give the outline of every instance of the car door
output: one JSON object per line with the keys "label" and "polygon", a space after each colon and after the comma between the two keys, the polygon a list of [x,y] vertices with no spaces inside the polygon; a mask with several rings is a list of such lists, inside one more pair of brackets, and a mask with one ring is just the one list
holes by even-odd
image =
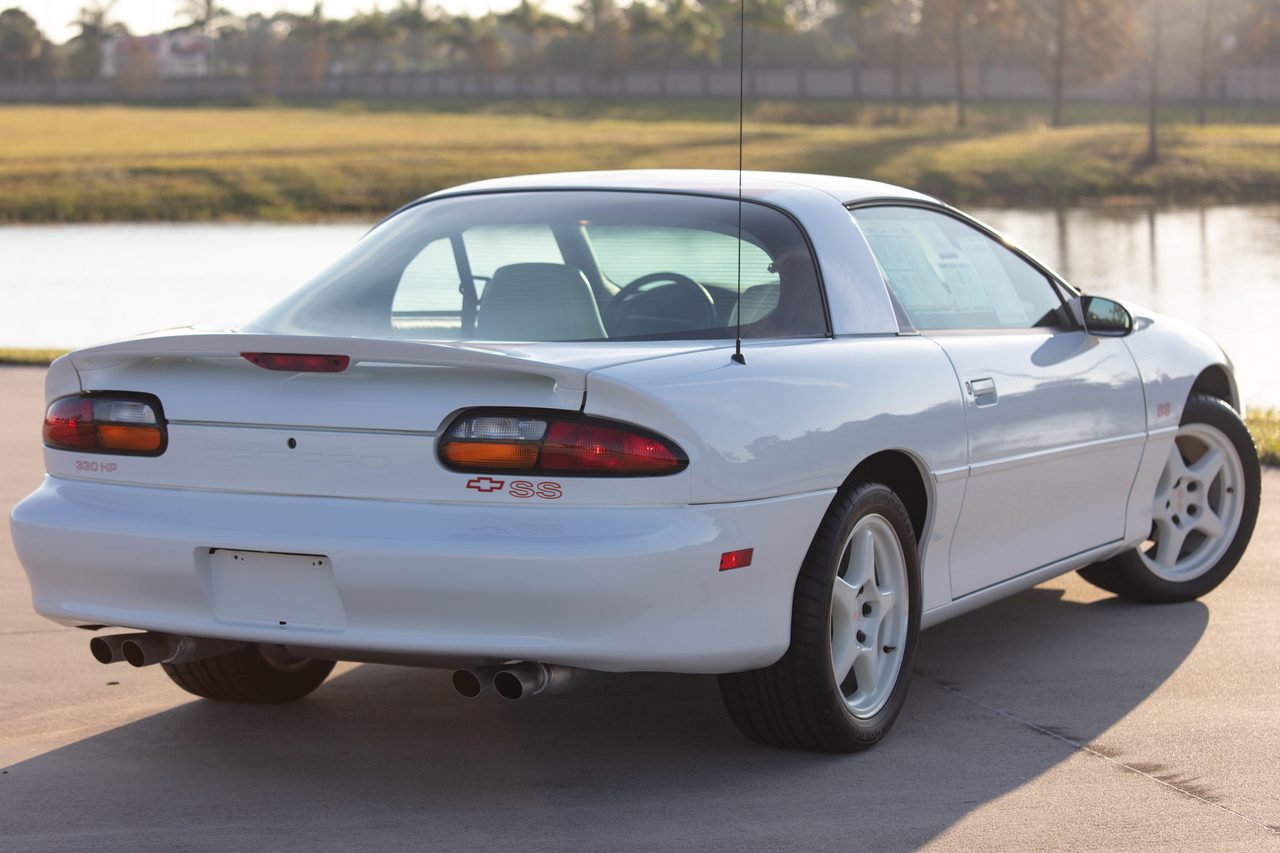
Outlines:
{"label": "car door", "polygon": [[903,310],[917,330],[937,343],[951,360],[965,400],[969,466],[949,475],[968,478],[951,550],[952,595],[956,598],[1123,537],[1126,505],[1145,442],[1144,397],[1136,365],[1121,339],[1090,336],[1071,319],[1057,288],[1043,271],[993,237],[944,210],[883,204],[852,211]]}

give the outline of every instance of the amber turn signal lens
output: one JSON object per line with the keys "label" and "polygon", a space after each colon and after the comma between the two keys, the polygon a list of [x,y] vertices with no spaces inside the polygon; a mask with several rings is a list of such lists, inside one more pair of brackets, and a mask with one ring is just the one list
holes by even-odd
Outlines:
{"label": "amber turn signal lens", "polygon": [[483,471],[518,473],[537,471],[572,476],[605,477],[654,476],[677,473],[688,465],[688,457],[673,442],[640,427],[606,419],[539,411],[498,411],[482,410],[462,415],[446,428],[438,446],[439,459],[449,469],[460,472]]}
{"label": "amber turn signal lens", "polygon": [[539,449],[538,444],[528,443],[467,442],[450,442],[443,447],[443,454],[447,461],[459,466],[491,468],[530,468],[535,464]]}
{"label": "amber turn signal lens", "polygon": [[163,438],[158,428],[119,425],[100,425],[96,427],[99,447],[113,449],[137,451],[152,451],[158,449]]}
{"label": "amber turn signal lens", "polygon": [[166,426],[158,399],[151,395],[128,392],[92,392],[64,397],[54,401],[48,408],[43,426],[43,442],[50,448],[83,452],[143,456],[160,456],[167,446]]}

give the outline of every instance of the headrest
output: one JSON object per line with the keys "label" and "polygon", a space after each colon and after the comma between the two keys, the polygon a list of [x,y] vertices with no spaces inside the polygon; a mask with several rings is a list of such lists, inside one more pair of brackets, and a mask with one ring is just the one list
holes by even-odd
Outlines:
{"label": "headrest", "polygon": [[579,269],[567,265],[544,263],[521,263],[499,267],[483,291],[477,322],[476,338],[482,340],[509,341],[554,341],[596,339],[607,337],[591,287]]}

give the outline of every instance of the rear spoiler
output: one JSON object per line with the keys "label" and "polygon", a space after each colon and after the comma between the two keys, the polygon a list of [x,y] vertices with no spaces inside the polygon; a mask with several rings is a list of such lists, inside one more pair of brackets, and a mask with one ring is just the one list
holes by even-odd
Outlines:
{"label": "rear spoiler", "polygon": [[527,373],[550,378],[555,384],[555,392],[565,404],[577,409],[581,407],[586,387],[586,370],[537,361],[521,350],[519,344],[450,344],[358,338],[260,334],[228,332],[204,332],[185,327],[77,350],[68,357],[77,371],[99,369],[139,358],[240,358],[242,352],[341,355],[349,357],[351,362],[417,365]]}

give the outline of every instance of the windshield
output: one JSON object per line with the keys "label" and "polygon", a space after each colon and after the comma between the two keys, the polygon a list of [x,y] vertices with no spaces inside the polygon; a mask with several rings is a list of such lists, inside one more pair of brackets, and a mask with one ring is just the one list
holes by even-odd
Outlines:
{"label": "windshield", "polygon": [[679,340],[734,337],[740,319],[743,338],[822,336],[827,328],[814,261],[797,224],[774,208],[744,202],[740,240],[736,200],[663,193],[588,191],[503,193],[445,198],[415,206],[385,221],[329,268],[243,327],[242,331],[449,341]]}

